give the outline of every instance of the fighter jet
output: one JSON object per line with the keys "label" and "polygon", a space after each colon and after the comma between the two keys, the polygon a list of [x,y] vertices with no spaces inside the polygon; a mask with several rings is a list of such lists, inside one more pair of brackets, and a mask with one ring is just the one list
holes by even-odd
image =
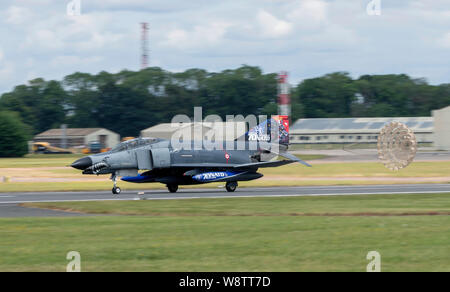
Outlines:
{"label": "fighter jet", "polygon": [[[139,138],[120,143],[109,152],[101,153],[88,156],[75,161],[71,166],[82,171],[83,174],[92,175],[110,174],[114,185],[112,189],[112,194],[120,194],[121,190],[117,185],[117,177],[124,181],[134,183],[150,183],[155,182],[165,184],[170,192],[175,193],[180,185],[189,185],[216,182],[225,182],[227,192],[234,192],[238,185],[238,181],[248,181],[262,178],[262,174],[257,172],[259,168],[276,167],[296,162],[311,166],[295,156],[287,152],[289,141],[289,128],[287,116],[275,116],[251,129],[243,136],[233,142],[230,151],[229,142],[219,142],[220,147],[212,149],[206,147],[207,143],[200,143],[201,147],[196,147],[196,141],[189,141],[191,147],[180,148],[170,141],[157,138]],[[275,160],[279,156],[286,160]]]}

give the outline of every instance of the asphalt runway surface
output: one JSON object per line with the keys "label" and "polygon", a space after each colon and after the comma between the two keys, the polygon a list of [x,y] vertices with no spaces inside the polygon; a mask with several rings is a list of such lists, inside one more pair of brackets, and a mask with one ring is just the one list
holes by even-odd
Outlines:
{"label": "asphalt runway surface", "polygon": [[307,196],[350,195],[400,194],[437,193],[450,193],[450,184],[398,184],[394,185],[376,185],[354,186],[321,186],[287,187],[247,188],[238,188],[236,192],[232,193],[227,193],[224,188],[206,189],[181,189],[176,193],[170,193],[166,190],[128,191],[124,191],[119,195],[113,195],[110,191],[58,192],[38,192],[16,193],[0,193],[0,217],[41,217],[64,216],[83,216],[81,214],[32,208],[25,208],[18,205],[22,203],[33,202],[59,202],[82,201],[119,201],[142,200],[188,199],[205,198],[228,198],[251,197],[274,197]]}

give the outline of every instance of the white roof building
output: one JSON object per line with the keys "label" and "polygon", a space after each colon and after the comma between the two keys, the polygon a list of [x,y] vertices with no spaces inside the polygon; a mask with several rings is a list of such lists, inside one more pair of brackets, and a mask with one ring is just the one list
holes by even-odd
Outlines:
{"label": "white roof building", "polygon": [[55,129],[50,129],[35,136],[33,140],[35,142],[47,142],[54,146],[59,147],[63,147],[62,142],[64,138],[67,139],[67,145],[70,149],[72,147],[85,146],[94,141],[99,142],[106,148],[112,148],[120,142],[120,135],[107,129],[101,128],[69,128],[65,130],[65,138],[64,135],[64,131],[59,128]]}
{"label": "white roof building", "polygon": [[141,137],[152,137],[170,140],[175,134],[177,139],[182,135],[185,138],[189,140],[202,140],[200,139],[210,140],[214,137],[217,139],[222,136],[224,138],[218,140],[231,141],[245,134],[246,130],[246,126],[244,122],[213,122],[215,123],[207,122],[203,122],[201,123],[165,123],[159,124],[141,131]]}
{"label": "white roof building", "polygon": [[433,111],[432,114],[434,118],[434,145],[437,149],[442,150],[450,150],[450,106],[449,106],[442,109]]}
{"label": "white roof building", "polygon": [[434,128],[433,117],[400,117],[398,118],[336,118],[298,119],[290,128],[290,142],[303,144],[322,143],[376,143],[378,138],[378,134],[387,123],[395,121],[406,124],[416,135],[418,143],[429,143],[433,142],[432,135]]}

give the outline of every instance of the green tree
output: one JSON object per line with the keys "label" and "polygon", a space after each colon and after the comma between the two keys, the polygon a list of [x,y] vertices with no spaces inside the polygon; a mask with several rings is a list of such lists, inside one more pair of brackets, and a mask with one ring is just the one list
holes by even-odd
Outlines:
{"label": "green tree", "polygon": [[[52,128],[59,127],[63,122],[73,128],[96,127],[108,128],[125,136],[137,136],[142,129],[161,123],[169,122],[176,114],[184,114],[192,117],[194,106],[203,106],[203,115],[216,114],[225,119],[226,115],[244,114],[267,115],[277,114],[277,74],[271,73],[265,74],[259,67],[244,65],[238,68],[215,73],[196,68],[177,73],[166,71],[158,67],[152,67],[137,72],[126,70],[116,73],[101,72],[97,74],[90,74],[78,72],[65,77],[63,81],[49,81],[39,78],[30,81],[25,85],[16,86],[13,91],[3,94],[0,99],[0,111],[15,111],[24,123],[31,127],[33,134]],[[450,83],[436,86],[428,84],[425,79],[414,79],[405,74],[395,75],[364,75],[354,81],[347,72],[336,72],[319,77],[305,80],[292,88],[292,105],[291,122],[301,118],[354,117],[369,116],[429,116],[431,111],[450,105]]]}
{"label": "green tree", "polygon": [[206,89],[202,98],[202,104],[206,109],[206,114],[217,114],[225,118],[226,115],[232,115],[241,114],[245,116],[250,114],[259,115],[265,112],[264,107],[269,103],[277,102],[277,83],[276,74],[263,74],[260,68],[245,65],[235,70],[226,70],[219,73],[210,74],[206,81]]}
{"label": "green tree", "polygon": [[29,136],[27,132],[27,127],[20,119],[18,114],[13,112],[1,111],[0,114],[0,157],[21,157],[25,155],[28,151],[28,143],[27,143]]}
{"label": "green tree", "polygon": [[148,95],[138,90],[133,90],[127,87],[115,84],[114,82],[109,82],[99,88],[98,105],[96,117],[99,125],[109,129],[118,133],[122,136],[138,136],[141,130],[149,126],[152,122],[152,108],[151,99],[148,99]]}
{"label": "green tree", "polygon": [[391,74],[388,75],[364,75],[354,82],[358,92],[362,98],[362,103],[353,106],[353,110],[352,114],[355,116],[367,116],[371,117],[382,116],[429,116],[432,110],[438,109],[450,104],[450,93],[445,84],[438,86],[429,85],[426,80],[422,78],[414,79],[404,74],[395,75]]}
{"label": "green tree", "polygon": [[67,94],[68,112],[66,119],[66,123],[73,128],[81,128],[98,127],[98,123],[96,117],[98,105],[98,93],[96,80],[94,75],[83,73],[76,73],[72,74],[65,77],[63,83]]}
{"label": "green tree", "polygon": [[33,129],[33,133],[41,132],[53,127],[57,127],[64,122],[66,116],[67,96],[65,92],[58,81],[51,81],[47,82],[40,78],[29,81],[29,85],[21,85],[16,87],[12,92],[4,94],[0,100],[0,109],[4,110],[17,112],[23,121]]}
{"label": "green tree", "polygon": [[338,72],[336,73],[328,74],[322,77],[310,79],[307,79],[300,83],[295,91],[294,99],[303,105],[303,109],[305,117],[310,118],[314,118],[351,117],[351,106],[355,99],[356,89],[351,78],[347,72]]}
{"label": "green tree", "polygon": [[36,114],[38,121],[36,127],[39,132],[58,127],[65,121],[66,115],[66,107],[68,103],[67,99],[67,95],[65,91],[61,86],[60,82],[54,81],[49,81],[45,86],[40,96],[40,100],[38,105],[36,109],[37,113]]}

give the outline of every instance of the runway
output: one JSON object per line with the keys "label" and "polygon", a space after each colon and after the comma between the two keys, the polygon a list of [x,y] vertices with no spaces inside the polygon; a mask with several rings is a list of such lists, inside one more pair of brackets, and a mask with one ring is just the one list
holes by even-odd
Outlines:
{"label": "runway", "polygon": [[110,191],[74,192],[38,192],[16,193],[0,193],[0,217],[68,216],[74,215],[79,216],[78,214],[64,212],[52,211],[20,207],[18,204],[30,202],[59,202],[82,201],[119,201],[142,200],[192,199],[203,198],[228,198],[251,197],[279,197],[302,196],[359,195],[392,194],[414,194],[423,193],[427,194],[438,193],[450,193],[450,184],[405,184],[401,185],[375,185],[353,186],[322,186],[288,187],[246,188],[238,188],[236,192],[230,194],[221,188],[209,189],[181,189],[176,193],[170,193],[165,190],[129,191],[124,191],[119,196],[113,195]]}

